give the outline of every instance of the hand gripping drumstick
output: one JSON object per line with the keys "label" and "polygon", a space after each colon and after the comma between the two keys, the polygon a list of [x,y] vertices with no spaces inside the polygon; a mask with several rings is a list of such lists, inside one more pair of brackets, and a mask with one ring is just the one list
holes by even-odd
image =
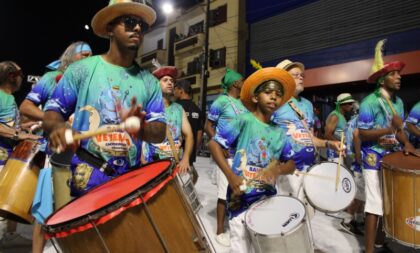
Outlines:
{"label": "hand gripping drumstick", "polygon": [[140,124],[140,119],[137,117],[134,116],[127,118],[124,122],[119,125],[111,127],[103,127],[96,130],[90,131],[84,133],[78,134],[74,134],[73,136],[73,133],[71,129],[66,129],[65,134],[66,145],[67,144],[71,144],[75,142],[76,141],[92,137],[98,135],[111,132],[120,130],[124,130],[128,132],[129,133],[134,133],[140,130],[141,122]]}
{"label": "hand gripping drumstick", "polygon": [[342,131],[341,134],[340,149],[339,154],[339,158],[337,166],[336,179],[335,186],[335,190],[337,193],[339,181],[340,177],[341,169],[342,151],[344,143],[344,131]]}
{"label": "hand gripping drumstick", "polygon": [[379,90],[382,96],[386,101],[390,108],[391,108],[393,115],[397,115],[397,114],[390,100],[390,96],[389,94],[385,89],[381,88]]}

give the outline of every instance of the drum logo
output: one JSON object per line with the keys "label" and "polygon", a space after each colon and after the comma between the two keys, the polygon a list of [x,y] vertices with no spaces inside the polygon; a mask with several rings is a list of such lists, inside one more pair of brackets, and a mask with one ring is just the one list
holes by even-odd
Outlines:
{"label": "drum logo", "polygon": [[420,231],[420,216],[415,216],[417,217],[412,217],[406,218],[406,223],[409,227],[418,231]]}
{"label": "drum logo", "polygon": [[343,178],[342,183],[342,187],[344,192],[348,193],[350,192],[352,188],[350,180],[347,178]]}
{"label": "drum logo", "polygon": [[292,222],[294,220],[298,219],[300,215],[298,214],[300,213],[293,213],[291,214],[290,214],[289,218],[286,222],[282,224],[282,227],[285,227],[289,225],[291,221]]}

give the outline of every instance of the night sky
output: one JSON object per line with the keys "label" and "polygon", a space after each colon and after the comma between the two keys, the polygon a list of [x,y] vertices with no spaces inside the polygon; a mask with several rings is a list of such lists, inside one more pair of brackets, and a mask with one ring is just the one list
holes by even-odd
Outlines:
{"label": "night sky", "polygon": [[[94,54],[101,54],[107,51],[109,44],[108,40],[100,38],[93,34],[92,30],[84,30],[86,24],[90,25],[91,20],[97,11],[108,5],[108,0],[79,0],[67,1],[55,0],[57,1],[45,0],[26,1],[20,0],[1,1],[0,14],[0,24],[1,28],[0,43],[0,61],[9,60],[14,61],[20,65],[26,75],[42,75],[47,64],[57,59],[70,43],[80,40],[88,42],[91,46]],[[169,0],[175,3],[175,7],[187,7],[192,5],[199,0]],[[30,89],[29,85],[24,85],[19,93],[16,95],[18,104]],[[159,11],[157,7],[163,0],[155,0],[153,4],[155,9]],[[158,13],[158,18],[163,16]]]}

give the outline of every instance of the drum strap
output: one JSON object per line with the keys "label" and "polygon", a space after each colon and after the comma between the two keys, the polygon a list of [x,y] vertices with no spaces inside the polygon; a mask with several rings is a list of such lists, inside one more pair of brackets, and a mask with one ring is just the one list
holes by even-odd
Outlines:
{"label": "drum strap", "polygon": [[101,158],[97,157],[93,155],[87,151],[81,148],[77,149],[76,154],[80,160],[82,160],[98,168],[99,168],[100,171],[108,176],[115,175],[116,173],[115,169],[111,166],[105,161]]}

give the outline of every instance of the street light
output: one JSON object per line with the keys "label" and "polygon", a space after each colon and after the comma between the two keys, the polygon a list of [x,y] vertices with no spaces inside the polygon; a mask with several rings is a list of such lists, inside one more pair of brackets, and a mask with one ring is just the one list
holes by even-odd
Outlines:
{"label": "street light", "polygon": [[171,3],[167,2],[163,4],[162,7],[162,11],[166,14],[170,14],[172,13],[174,9],[173,10],[173,5]]}

